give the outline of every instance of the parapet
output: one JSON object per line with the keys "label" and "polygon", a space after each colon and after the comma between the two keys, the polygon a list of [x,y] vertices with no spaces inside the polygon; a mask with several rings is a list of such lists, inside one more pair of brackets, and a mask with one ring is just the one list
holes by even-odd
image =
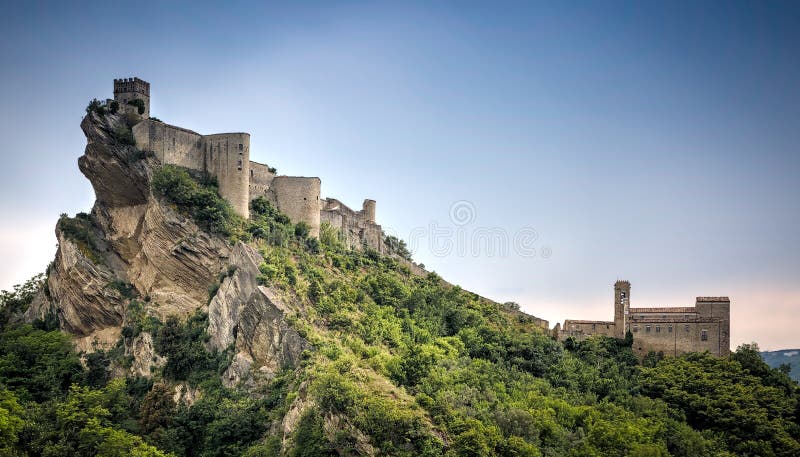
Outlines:
{"label": "parapet", "polygon": [[132,78],[128,78],[114,79],[114,94],[116,95],[120,93],[138,93],[150,97],[150,83],[136,77]]}
{"label": "parapet", "polygon": [[699,303],[703,302],[720,303],[730,303],[730,301],[729,297],[722,296],[712,297],[707,297],[703,296],[705,297],[696,297],[696,302]]}

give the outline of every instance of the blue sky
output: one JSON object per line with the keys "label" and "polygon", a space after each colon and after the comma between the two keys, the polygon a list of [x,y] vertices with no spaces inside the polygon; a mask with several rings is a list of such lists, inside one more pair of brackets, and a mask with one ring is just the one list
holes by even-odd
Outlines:
{"label": "blue sky", "polygon": [[[518,301],[526,311],[554,322],[569,318],[612,319],[612,283],[619,278],[631,280],[633,306],[690,305],[698,295],[729,295],[732,300],[732,344],[755,341],[770,349],[800,346],[797,329],[800,317],[800,6],[791,2],[320,2],[316,3],[84,2],[81,7],[58,3],[4,2],[0,8],[0,86],[4,166],[0,167],[0,289],[43,271],[55,252],[54,224],[59,214],[90,210],[95,195],[76,165],[86,143],[78,124],[88,99],[111,97],[112,78],[136,76],[152,82],[152,114],[167,122],[202,132],[249,131],[253,159],[275,166],[283,174],[322,177],[323,192],[357,208],[365,197],[378,200],[378,220],[390,233],[417,240],[415,257],[448,279],[491,298]],[[506,233],[509,250],[492,254],[470,243],[485,232]],[[533,231],[537,234],[530,257],[513,248],[513,238]],[[470,213],[465,226],[451,221],[451,207],[461,201]],[[439,228],[453,248],[444,254],[428,241]]]}

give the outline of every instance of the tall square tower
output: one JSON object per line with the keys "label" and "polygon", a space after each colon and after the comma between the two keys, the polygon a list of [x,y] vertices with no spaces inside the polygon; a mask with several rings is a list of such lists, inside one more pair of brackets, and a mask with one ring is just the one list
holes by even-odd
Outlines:
{"label": "tall square tower", "polygon": [[130,78],[114,79],[114,100],[118,102],[121,106],[126,106],[130,103],[140,104],[137,102],[133,100],[141,100],[143,104],[143,112],[137,113],[145,119],[149,118],[150,110],[150,83],[136,77]]}

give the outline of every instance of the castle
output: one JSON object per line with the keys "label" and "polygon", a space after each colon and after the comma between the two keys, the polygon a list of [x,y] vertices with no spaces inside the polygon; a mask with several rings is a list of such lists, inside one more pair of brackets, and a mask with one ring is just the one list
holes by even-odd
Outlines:
{"label": "castle", "polygon": [[630,281],[617,281],[614,286],[614,321],[565,320],[563,328],[558,323],[554,331],[560,340],[565,340],[570,337],[581,339],[593,335],[601,335],[623,339],[629,330],[633,336],[633,350],[642,357],[650,351],[661,352],[665,355],[676,356],[683,353],[708,351],[716,356],[724,356],[730,354],[730,301],[728,297],[697,297],[695,307],[648,307],[636,308],[630,307]]}
{"label": "castle", "polygon": [[131,129],[138,149],[154,153],[161,162],[203,172],[215,177],[218,181],[220,195],[228,201],[236,212],[245,218],[249,217],[249,202],[263,196],[295,223],[302,222],[308,224],[312,236],[318,236],[322,221],[339,230],[348,246],[355,247],[365,246],[383,252],[382,228],[375,220],[376,202],[366,198],[360,211],[352,210],[337,199],[321,199],[321,180],[317,177],[301,177],[276,175],[275,169],[267,165],[250,160],[250,134],[242,132],[203,135],[181,127],[170,125],[150,117],[150,84],[138,78],[114,79],[114,99],[105,101],[107,105],[114,104],[118,111],[132,117],[135,123]]}

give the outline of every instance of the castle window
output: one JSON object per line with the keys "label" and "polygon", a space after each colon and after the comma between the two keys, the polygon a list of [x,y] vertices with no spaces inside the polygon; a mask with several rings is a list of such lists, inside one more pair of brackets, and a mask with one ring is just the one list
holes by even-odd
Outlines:
{"label": "castle window", "polygon": [[706,329],[702,329],[701,332],[701,341],[707,341],[708,339],[708,334]]}
{"label": "castle window", "polygon": [[238,162],[238,170],[241,171],[242,169],[243,164],[241,159],[239,159]]}
{"label": "castle window", "polygon": [[173,147],[175,146],[176,142],[175,137],[172,138],[172,143]]}
{"label": "castle window", "polygon": [[634,326],[633,328],[633,332],[636,333],[638,333],[639,329],[638,326]]}
{"label": "castle window", "polygon": [[656,328],[656,333],[660,333],[661,332],[661,328],[660,325],[657,325]]}
{"label": "castle window", "polygon": [[243,151],[243,144],[241,143],[239,143],[238,146],[239,151]]}
{"label": "castle window", "polygon": [[250,171],[250,176],[253,177],[254,175],[254,171],[252,168]]}
{"label": "castle window", "polygon": [[673,326],[671,325],[669,326],[668,327],[668,333],[672,333],[673,331]]}
{"label": "castle window", "polygon": [[596,324],[592,324],[592,331],[595,331],[596,329]]}
{"label": "castle window", "polygon": [[686,324],[688,325],[685,325],[685,331],[688,333],[690,330],[690,325]]}
{"label": "castle window", "polygon": [[651,326],[650,325],[646,325],[645,330],[646,333],[650,333],[651,329]]}

